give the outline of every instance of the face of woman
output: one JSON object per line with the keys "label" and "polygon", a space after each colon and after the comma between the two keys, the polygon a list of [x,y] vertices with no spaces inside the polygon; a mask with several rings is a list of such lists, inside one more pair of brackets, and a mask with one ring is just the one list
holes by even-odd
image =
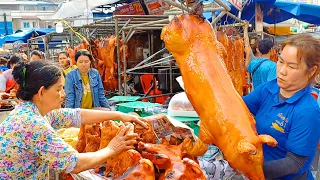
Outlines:
{"label": "face of woman", "polygon": [[80,57],[79,55],[77,62],[77,66],[78,68],[82,75],[83,74],[87,74],[90,68],[91,62],[89,57],[87,56],[81,55]]}
{"label": "face of woman", "polygon": [[63,67],[67,67],[69,65],[68,61],[68,57],[64,54],[60,54],[59,57],[59,64]]}
{"label": "face of woman", "polygon": [[288,46],[285,46],[277,63],[277,81],[279,86],[282,91],[288,92],[292,92],[294,93],[302,89],[308,85],[309,79],[310,78],[312,74],[308,69],[306,64],[304,60],[298,60],[297,55],[297,48],[292,46],[286,45]]}
{"label": "face of woman", "polygon": [[47,89],[43,89],[42,96],[43,99],[41,103],[42,105],[43,106],[50,111],[54,110],[55,109],[61,108],[61,105],[64,101],[65,97],[65,93],[63,88],[64,82],[65,81],[63,76],[61,76],[61,78],[53,85]]}

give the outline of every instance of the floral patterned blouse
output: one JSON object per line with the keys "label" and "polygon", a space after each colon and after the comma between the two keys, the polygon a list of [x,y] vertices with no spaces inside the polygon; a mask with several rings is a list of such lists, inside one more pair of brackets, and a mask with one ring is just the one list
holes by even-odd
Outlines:
{"label": "floral patterned blouse", "polygon": [[54,169],[60,171],[71,172],[75,167],[78,160],[78,152],[60,138],[55,130],[56,129],[71,127],[80,127],[81,123],[80,109],[60,109],[54,110],[43,117],[36,106],[31,102],[22,102],[16,106],[16,107],[0,125],[0,179],[46,179],[48,173],[48,169]]}

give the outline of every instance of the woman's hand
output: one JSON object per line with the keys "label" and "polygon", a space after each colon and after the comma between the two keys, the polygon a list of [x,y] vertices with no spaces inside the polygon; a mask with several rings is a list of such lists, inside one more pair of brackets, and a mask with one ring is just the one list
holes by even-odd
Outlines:
{"label": "woman's hand", "polygon": [[122,152],[130,149],[134,149],[134,144],[138,143],[137,142],[136,140],[138,136],[138,134],[129,132],[131,128],[132,124],[130,124],[126,126],[118,133],[118,135],[113,138],[109,143],[107,147],[108,148],[110,149],[110,154],[108,155],[112,156],[116,155]]}
{"label": "woman's hand", "polygon": [[148,129],[148,125],[143,122],[140,117],[136,116],[123,113],[121,113],[120,118],[121,121],[125,123],[125,122],[129,122],[133,123],[138,124],[147,129]]}

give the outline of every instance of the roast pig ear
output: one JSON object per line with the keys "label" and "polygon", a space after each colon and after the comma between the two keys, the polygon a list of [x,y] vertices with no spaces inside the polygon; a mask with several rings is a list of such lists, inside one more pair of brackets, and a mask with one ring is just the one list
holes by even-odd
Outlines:
{"label": "roast pig ear", "polygon": [[272,137],[268,135],[259,135],[260,142],[261,142],[268,145],[269,146],[276,147],[278,144],[278,142]]}
{"label": "roast pig ear", "polygon": [[253,155],[257,153],[257,150],[255,146],[249,142],[245,140],[240,140],[242,141],[239,141],[237,148],[239,152],[240,153],[253,154]]}

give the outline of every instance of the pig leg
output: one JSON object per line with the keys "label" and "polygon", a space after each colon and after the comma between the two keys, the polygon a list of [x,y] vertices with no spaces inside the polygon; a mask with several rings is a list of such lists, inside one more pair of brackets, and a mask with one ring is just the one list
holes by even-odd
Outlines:
{"label": "pig leg", "polygon": [[272,137],[268,135],[259,135],[259,138],[261,142],[267,144],[269,146],[276,147],[278,144],[278,142]]}
{"label": "pig leg", "polygon": [[238,144],[237,148],[240,153],[244,153],[253,154],[253,155],[257,153],[257,150],[255,146],[251,143],[243,139],[244,140],[240,140]]}

